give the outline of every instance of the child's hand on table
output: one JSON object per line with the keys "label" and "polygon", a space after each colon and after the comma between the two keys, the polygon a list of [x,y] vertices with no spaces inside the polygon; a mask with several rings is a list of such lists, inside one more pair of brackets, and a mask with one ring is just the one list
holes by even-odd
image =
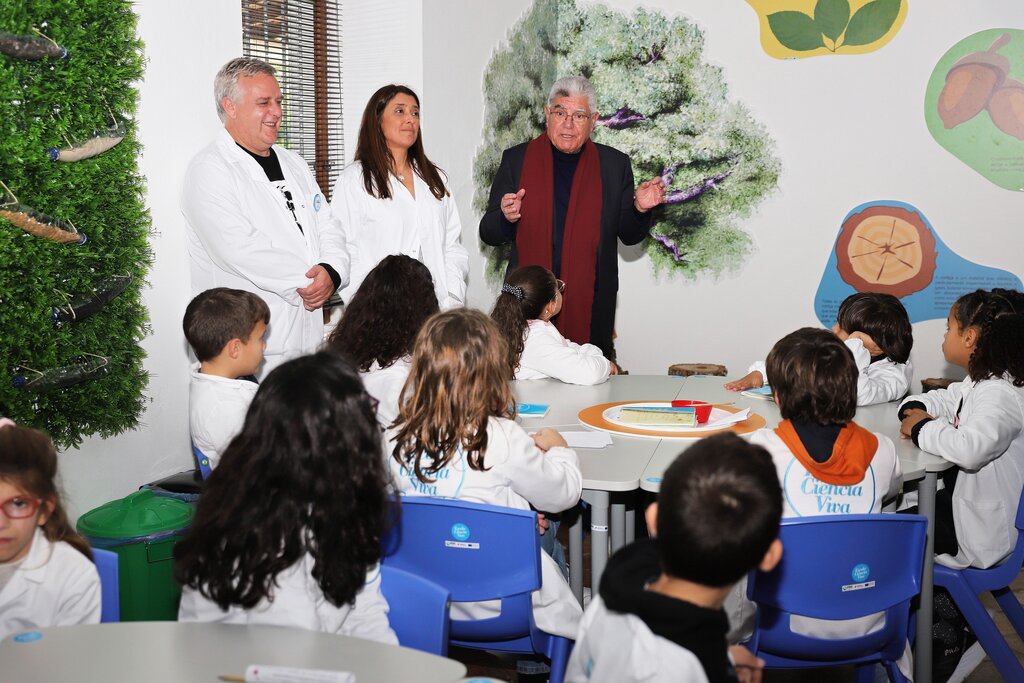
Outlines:
{"label": "child's hand on table", "polygon": [[558,431],[548,427],[543,427],[533,434],[533,438],[536,446],[543,451],[546,451],[553,447],[567,447],[568,445],[566,441]]}
{"label": "child's hand on table", "polygon": [[906,439],[911,438],[912,431],[915,425],[926,419],[935,419],[924,410],[917,408],[912,408],[904,411],[904,418],[901,422],[900,431],[901,438]]}
{"label": "child's hand on table", "polygon": [[760,388],[764,386],[764,379],[761,372],[755,370],[736,381],[725,383],[724,388],[731,391],[742,391],[750,389]]}
{"label": "child's hand on table", "polygon": [[609,374],[612,376],[618,375],[620,371],[619,367],[617,365],[614,361],[608,360],[610,369]]}

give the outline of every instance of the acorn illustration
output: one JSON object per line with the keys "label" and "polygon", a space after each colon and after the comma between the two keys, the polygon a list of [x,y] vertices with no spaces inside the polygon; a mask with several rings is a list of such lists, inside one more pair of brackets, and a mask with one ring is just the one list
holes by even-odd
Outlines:
{"label": "acorn illustration", "polygon": [[985,108],[991,96],[1005,81],[1009,70],[1009,60],[996,52],[1010,41],[1010,36],[1007,32],[996,39],[987,51],[972,53],[963,57],[953,65],[947,73],[945,84],[938,98],[938,113],[946,129],[950,129],[972,118]]}
{"label": "acorn illustration", "polygon": [[1024,141],[1024,83],[1014,79],[1006,79],[1000,88],[996,89],[991,96],[987,106],[990,117],[996,126],[1005,133]]}

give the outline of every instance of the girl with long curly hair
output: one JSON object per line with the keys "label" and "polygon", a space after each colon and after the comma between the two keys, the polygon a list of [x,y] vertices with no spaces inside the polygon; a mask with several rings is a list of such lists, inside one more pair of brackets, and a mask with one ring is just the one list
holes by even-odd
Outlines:
{"label": "girl with long curly hair", "polygon": [[380,591],[381,538],[391,520],[388,475],[381,448],[381,436],[369,398],[355,370],[339,355],[323,352],[289,361],[270,372],[250,406],[241,432],[231,442],[208,480],[189,536],[175,547],[177,577],[184,586],[178,620],[231,623],[284,625],[361,637],[393,644],[398,642],[387,620],[388,606]]}
{"label": "girl with long curly hair", "polygon": [[[412,357],[412,367],[395,424],[388,432],[391,470],[396,487],[405,495],[427,495],[516,508],[562,512],[578,503],[583,482],[576,454],[557,431],[546,427],[529,436],[514,420],[514,402],[509,385],[505,343],[493,321],[483,312],[462,308],[439,313],[428,320],[419,334]],[[548,633],[574,638],[582,612],[552,556],[541,552],[542,587],[532,595],[536,626]],[[458,603],[452,606],[452,618],[479,619],[495,616],[495,608],[485,603]]]}
{"label": "girl with long curly hair", "polygon": [[382,427],[387,428],[397,415],[401,390],[409,373],[412,349],[417,335],[424,322],[439,309],[429,270],[419,261],[404,255],[388,255],[371,271],[345,309],[342,318],[327,340],[326,349],[344,354],[359,372],[369,394],[377,400],[377,418]]}

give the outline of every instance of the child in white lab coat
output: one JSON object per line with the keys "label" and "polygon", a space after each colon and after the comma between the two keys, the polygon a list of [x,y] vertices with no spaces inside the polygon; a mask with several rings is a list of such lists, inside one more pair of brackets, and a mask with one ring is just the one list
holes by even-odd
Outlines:
{"label": "child in white lab coat", "polygon": [[181,621],[292,626],[398,644],[387,618],[388,606],[380,591],[380,541],[390,518],[388,472],[381,454],[381,435],[370,400],[354,368],[339,355],[324,352],[291,360],[273,370],[261,385],[249,409],[241,432],[229,445],[207,482],[190,534],[175,547],[177,578],[184,587],[178,614]]}
{"label": "child in white lab coat", "polygon": [[936,499],[935,551],[939,562],[950,566],[986,568],[995,565],[1009,554],[1016,541],[1015,517],[1024,479],[1024,296],[1021,292],[998,289],[990,291],[978,290],[960,297],[950,310],[942,348],[946,361],[967,369],[968,377],[943,389],[907,398],[900,406],[901,434],[926,451],[940,456],[956,465]]}
{"label": "child in white lab coat", "polygon": [[508,363],[514,379],[538,379],[550,377],[569,384],[591,385],[600,383],[618,372],[617,365],[603,356],[601,349],[591,344],[579,344],[565,339],[551,321],[561,310],[565,283],[557,279],[551,271],[543,267],[534,265],[519,268],[509,274],[496,301],[491,314],[505,338],[509,348]]}
{"label": "child in white lab coat", "polygon": [[[391,472],[396,486],[404,495],[424,495],[518,508],[560,512],[574,506],[580,498],[583,483],[576,454],[556,430],[540,429],[531,437],[513,420],[515,403],[509,386],[505,342],[491,319],[479,311],[462,308],[445,311],[429,319],[421,331],[413,353],[411,372],[396,422],[388,433]],[[582,612],[552,557],[542,552],[542,587],[532,595],[536,626],[548,633],[574,639]],[[476,603],[459,603],[452,606],[452,618],[477,619],[494,616],[496,608]]]}
{"label": "child in white lab coat", "polygon": [[409,373],[411,353],[417,335],[424,322],[440,309],[429,270],[422,262],[405,255],[389,255],[370,271],[351,300],[346,305],[342,318],[327,340],[326,349],[344,354],[358,370],[369,394],[378,401],[376,419],[385,430],[397,416],[401,390]]}
{"label": "child in white lab coat", "polygon": [[67,519],[55,482],[57,458],[53,445],[43,433],[14,425],[10,420],[4,419],[0,421],[0,639],[20,631],[53,626],[98,623],[101,615],[101,591],[99,578],[88,544],[75,531]]}
{"label": "child in white lab coat", "polygon": [[[906,310],[898,298],[890,294],[858,292],[843,300],[831,331],[851,350],[858,371],[856,405],[863,406],[899,400],[908,393],[913,371],[909,357],[913,344],[912,327]],[[738,391],[764,386],[767,374],[765,363],[758,361],[751,366],[749,374],[738,380],[724,385],[727,389]]]}

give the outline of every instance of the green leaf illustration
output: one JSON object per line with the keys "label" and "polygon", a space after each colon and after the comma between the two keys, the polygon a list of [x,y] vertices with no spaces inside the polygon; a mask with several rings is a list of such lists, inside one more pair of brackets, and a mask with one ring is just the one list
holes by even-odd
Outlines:
{"label": "green leaf illustration", "polygon": [[809,51],[824,46],[821,31],[812,17],[803,13],[794,11],[782,11],[767,16],[771,31],[784,47],[798,51]]}
{"label": "green leaf illustration", "polygon": [[855,46],[867,45],[880,39],[889,31],[898,16],[903,0],[875,0],[860,8],[852,17],[847,28],[843,44]]}
{"label": "green leaf illustration", "polygon": [[850,8],[848,0],[818,0],[814,12],[814,21],[819,31],[834,42],[843,32],[850,20]]}

